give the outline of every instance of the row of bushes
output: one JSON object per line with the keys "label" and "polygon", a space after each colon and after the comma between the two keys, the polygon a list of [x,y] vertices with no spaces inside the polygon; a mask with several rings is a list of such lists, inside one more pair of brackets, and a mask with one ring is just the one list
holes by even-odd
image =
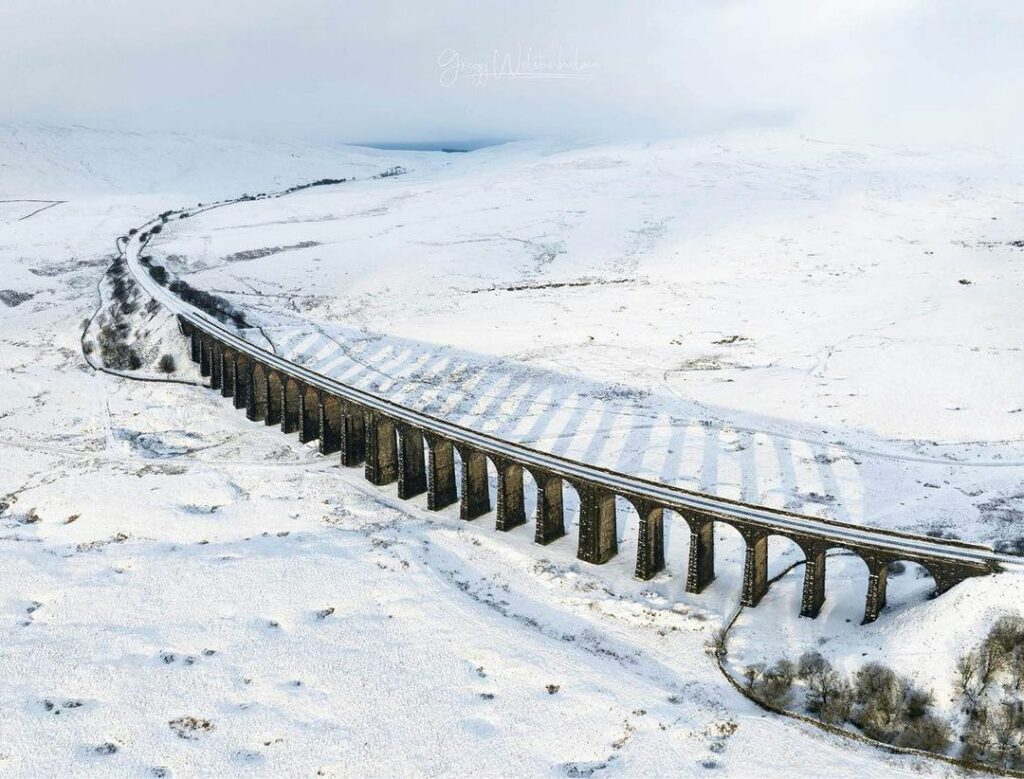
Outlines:
{"label": "row of bushes", "polygon": [[172,279],[165,267],[154,263],[151,256],[146,255],[139,258],[140,263],[144,266],[151,277],[159,284],[165,287],[185,302],[190,304],[225,323],[231,323],[240,328],[249,326],[243,313],[239,311],[227,300],[204,290],[198,289],[181,279]]}
{"label": "row of bushes", "polygon": [[783,658],[769,667],[754,665],[745,668],[744,674],[750,694],[777,708],[787,708],[792,702],[795,682],[800,681],[804,689],[803,706],[808,713],[830,724],[852,723],[870,738],[900,746],[944,753],[952,740],[952,732],[948,724],[931,712],[933,700],[930,692],[922,690],[881,663],[867,663],[850,679],[835,669],[820,653],[811,651],[803,654],[797,663]]}
{"label": "row of bushes", "polygon": [[979,646],[962,655],[957,662],[954,684],[960,698],[961,710],[966,720],[963,729],[964,754],[975,761],[1015,769],[1024,768],[1024,697],[1024,617],[1007,615],[997,620]]}
{"label": "row of bushes", "polygon": [[[95,341],[83,340],[83,351],[88,355],[99,349],[99,355],[104,367],[119,370],[137,370],[143,367],[144,361],[139,351],[130,341],[132,329],[131,317],[140,310],[141,290],[128,273],[126,260],[122,255],[113,261],[106,274],[106,280],[109,286],[109,306],[99,315]],[[177,369],[172,355],[164,355],[159,362],[158,369],[166,373],[172,373]],[[149,297],[144,307],[146,312],[153,314],[159,307],[159,302]]]}
{"label": "row of bushes", "polygon": [[126,261],[123,257],[118,257],[111,265],[107,273],[107,280],[110,286],[110,295],[111,303],[102,316],[97,338],[101,359],[105,367],[121,370],[136,370],[142,367],[143,361],[138,352],[127,342],[132,328],[127,319],[139,310],[139,289],[128,273]]}
{"label": "row of bushes", "polygon": [[[854,726],[873,740],[946,755],[956,739],[960,744],[959,757],[973,762],[1013,769],[1024,769],[1024,616],[1004,616],[995,622],[983,642],[957,660],[954,683],[959,708],[950,722],[933,711],[933,695],[881,663],[871,662],[861,667],[851,679],[836,669],[818,651],[805,652],[796,663],[784,658],[768,666],[759,663],[745,667],[743,675],[750,695],[777,709],[787,709],[792,705],[799,684],[803,691],[802,706],[805,712],[829,724]],[[719,633],[712,645],[715,653],[724,654],[724,633]]]}
{"label": "row of bushes", "polygon": [[303,184],[295,185],[286,189],[283,194],[288,194],[314,187],[340,184],[349,181],[345,178],[336,179],[332,178],[324,178]]}

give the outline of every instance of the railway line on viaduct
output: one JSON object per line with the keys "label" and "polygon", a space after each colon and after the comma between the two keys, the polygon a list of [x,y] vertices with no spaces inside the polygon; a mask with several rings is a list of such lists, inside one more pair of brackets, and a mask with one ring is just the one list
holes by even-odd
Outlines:
{"label": "railway line on viaduct", "polygon": [[[150,275],[140,262],[140,253],[153,236],[152,227],[189,211],[167,212],[118,242],[135,282],[175,315],[210,389],[218,391],[254,422],[280,426],[284,433],[298,433],[301,442],[317,441],[322,455],[339,455],[342,467],[362,467],[367,481],[379,486],[397,483],[398,496],[404,500],[426,493],[428,510],[440,510],[458,503],[460,518],[470,521],[492,512],[487,462],[491,461],[497,476],[495,526],[501,532],[534,521],[537,544],[553,544],[566,535],[563,487],[569,483],[579,496],[578,559],[599,566],[617,554],[616,497],[629,501],[639,516],[635,575],[648,580],[665,568],[664,513],[672,510],[686,522],[690,535],[686,590],[699,594],[715,577],[715,522],[727,523],[739,532],[746,543],[741,603],[755,607],[768,588],[768,538],[779,535],[796,543],[806,556],[800,615],[814,618],[825,600],[825,554],[836,547],[852,551],[866,563],[868,579],[864,622],[875,621],[886,604],[887,566],[900,560],[921,565],[933,576],[937,596],[967,578],[997,572],[1004,565],[1020,562],[982,545],[851,524],[718,497],[599,467],[486,434],[390,401],[315,372],[250,342],[235,328],[184,302]],[[524,473],[530,473],[538,491],[535,517],[525,516]]]}

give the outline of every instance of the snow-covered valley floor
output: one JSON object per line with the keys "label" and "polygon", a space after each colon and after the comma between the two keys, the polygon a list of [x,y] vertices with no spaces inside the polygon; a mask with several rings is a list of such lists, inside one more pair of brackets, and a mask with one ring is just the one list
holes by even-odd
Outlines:
{"label": "snow-covered valley floor", "polygon": [[[837,739],[804,724],[763,714],[724,681],[704,646],[736,605],[742,569],[739,537],[724,531],[718,541],[718,579],[699,597],[683,592],[687,538],[670,522],[667,571],[652,582],[634,581],[626,523],[622,554],[603,568],[578,563],[572,539],[537,548],[529,526],[498,535],[486,519],[462,524],[454,511],[428,514],[422,500],[403,502],[280,432],[251,424],[215,393],[193,387],[135,382],[90,371],[78,343],[117,234],[172,206],[336,175],[365,175],[398,164],[423,171],[438,167],[432,155],[241,146],[182,138],[107,139],[80,130],[59,135],[35,128],[0,136],[6,178],[0,180],[0,200],[66,200],[29,217],[34,204],[4,203],[0,239],[0,365],[6,377],[0,420],[0,662],[0,769],[14,774],[267,775],[658,775],[791,776],[796,770],[838,776],[953,775],[950,767]],[[875,626],[860,628],[864,580],[838,563],[830,566],[829,599],[818,621],[796,619],[800,572],[774,586],[759,609],[744,612],[732,641],[752,660],[815,645],[840,662],[883,657],[943,695],[945,676],[962,642],[976,638],[995,614],[1020,602],[1021,577],[1016,572],[969,582],[934,602],[910,574],[890,582],[890,609]],[[265,289],[257,307],[285,331],[303,323],[373,325],[350,336],[392,375],[388,384],[376,370],[352,378],[400,397],[410,367],[484,351],[477,331],[461,342],[451,330],[420,332],[394,315],[402,306],[372,313],[373,290],[350,313],[333,310],[349,298],[304,281],[295,251],[285,254],[298,279],[324,300],[317,316],[267,306]],[[895,509],[900,491],[938,469],[952,483],[940,493],[985,489],[987,497],[1011,495],[1016,470],[916,462],[872,470],[847,455],[820,463],[816,444],[805,444],[789,485],[751,488],[786,503],[796,493],[830,494],[827,478],[875,497],[893,524],[928,526]],[[529,368],[538,396],[580,413],[546,422],[538,440],[582,422],[610,383],[606,423],[624,406],[639,416],[626,375],[590,376],[556,350]],[[496,430],[514,412],[528,434],[546,412],[510,392],[517,379],[495,367],[449,395],[452,413],[471,413]],[[1008,461],[1019,446],[1019,432],[996,422],[971,446],[953,444],[955,427],[936,427],[946,438],[920,460]],[[741,484],[744,431],[716,433],[721,449],[683,442],[674,475],[683,479],[692,446]],[[628,424],[617,451],[651,452],[624,462],[668,473],[654,457],[666,441]],[[542,385],[568,373],[576,377],[586,407]],[[1004,537],[976,512],[962,525],[982,541]],[[766,448],[780,435],[796,447],[799,409],[785,425],[766,431]],[[440,368],[423,383],[436,394],[405,399],[439,404]],[[916,449],[875,432],[866,448]],[[772,572],[797,559],[793,550],[772,549]],[[589,447],[615,424],[594,424],[578,454]],[[426,341],[431,354],[402,350],[399,339]],[[497,366],[509,347],[496,343],[485,364]],[[689,443],[706,425],[678,425]],[[275,206],[308,210],[310,195]],[[999,384],[986,408],[1008,405]],[[674,430],[670,415],[647,430]],[[178,378],[199,378],[181,359]],[[284,235],[257,246],[299,243]],[[287,274],[279,255],[272,283]],[[984,472],[967,484],[949,477]],[[841,450],[823,433],[823,451]],[[159,251],[173,255],[173,233]],[[160,350],[182,350],[172,336]]]}

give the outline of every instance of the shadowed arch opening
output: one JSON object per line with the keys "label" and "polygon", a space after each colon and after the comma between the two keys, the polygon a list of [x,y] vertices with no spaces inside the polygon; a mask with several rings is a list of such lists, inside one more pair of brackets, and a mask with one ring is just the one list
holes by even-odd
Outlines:
{"label": "shadowed arch opening", "polygon": [[886,603],[885,610],[892,611],[905,609],[925,602],[932,598],[939,589],[937,581],[929,568],[917,562],[898,560],[889,562],[886,566]]}
{"label": "shadowed arch opening", "polygon": [[[769,601],[773,607],[779,606],[788,613],[801,613],[803,589],[801,583],[806,572],[806,561],[810,558],[803,547],[791,538],[774,532],[763,539],[766,545],[765,588],[763,599]],[[781,587],[776,585],[782,577],[793,586]],[[745,576],[750,574],[750,570],[745,570]]]}
{"label": "shadowed arch opening", "polygon": [[267,410],[265,419],[266,425],[277,425],[281,424],[283,399],[282,392],[283,385],[280,373],[274,369],[267,372]]}
{"label": "shadowed arch opening", "polygon": [[665,569],[664,533],[664,510],[662,506],[617,496],[615,509],[616,525],[616,538],[620,565],[632,568],[632,575],[641,580],[649,580]]}
{"label": "shadowed arch opening", "polygon": [[533,475],[525,466],[522,471],[524,502],[524,511],[527,525],[533,524],[535,520],[538,501],[538,494],[537,483]]}
{"label": "shadowed arch opening", "polygon": [[663,514],[665,571],[674,577],[679,577],[681,582],[685,583],[690,563],[691,526],[680,513],[672,509],[666,508]]}
{"label": "shadowed arch opening", "polygon": [[320,394],[316,388],[311,386],[302,386],[299,398],[299,439],[301,444],[316,440],[319,436]]}
{"label": "shadowed arch opening", "polygon": [[825,582],[826,598],[817,618],[823,622],[822,629],[827,630],[829,626],[837,623],[848,624],[860,624],[864,617],[870,569],[868,563],[853,549],[835,546],[828,549],[826,555]]}
{"label": "shadowed arch opening", "polygon": [[[617,551],[620,565],[635,571],[638,554],[637,538],[639,525],[641,521],[640,510],[628,499],[617,494],[614,499],[615,531]],[[650,508],[645,514],[656,513],[656,509]]]}
{"label": "shadowed arch opening", "polygon": [[[781,574],[788,568],[805,560],[806,556],[804,549],[797,542],[782,534],[774,533],[767,536],[768,550],[767,576],[769,580]],[[799,566],[795,572],[799,574]]]}
{"label": "shadowed arch opening", "polygon": [[493,459],[489,456],[485,456],[485,463],[487,471],[487,477],[488,499],[491,510],[495,510],[497,505],[498,477],[498,469]]}
{"label": "shadowed arch opening", "polygon": [[580,509],[581,497],[576,485],[562,478],[563,527],[564,534],[571,543],[578,549],[580,518]]}
{"label": "shadowed arch opening", "polygon": [[716,519],[713,524],[714,549],[715,553],[715,579],[702,591],[715,601],[715,608],[726,613],[739,602],[743,591],[745,558],[747,545],[743,535],[738,528],[727,522]]}
{"label": "shadowed arch opening", "polygon": [[283,381],[282,414],[282,432],[287,433],[298,432],[300,423],[300,396],[302,392],[302,386],[297,380],[290,376],[286,376]]}

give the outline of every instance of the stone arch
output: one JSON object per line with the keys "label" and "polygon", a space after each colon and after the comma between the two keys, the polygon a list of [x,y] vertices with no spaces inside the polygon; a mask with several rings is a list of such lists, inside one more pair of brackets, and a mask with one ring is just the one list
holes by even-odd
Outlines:
{"label": "stone arch", "polygon": [[[801,601],[801,614],[814,617],[824,599],[824,545],[817,545],[804,539],[792,537],[785,533],[756,526],[737,524],[738,529],[745,542],[743,576],[743,587],[741,602],[744,606],[756,607],[768,591],[771,580],[804,561],[808,584],[806,602]],[[784,540],[786,552],[783,559],[769,554],[769,538]]]}
{"label": "stone arch", "polygon": [[493,455],[485,454],[485,463],[487,471],[487,481],[488,495],[491,509],[496,511],[497,505],[499,474],[499,468],[496,460]]}
{"label": "stone arch", "polygon": [[536,495],[534,516],[535,528],[535,543],[546,545],[566,534],[565,525],[563,493],[563,481],[561,477],[541,469],[525,468],[536,487]]}
{"label": "stone arch", "polygon": [[715,578],[715,521],[713,516],[701,514],[692,510],[674,507],[665,516],[667,537],[666,542],[666,554],[669,561],[679,561],[685,573],[686,581],[685,588],[687,592],[696,594],[702,592]]}
{"label": "stone arch", "polygon": [[926,563],[918,560],[902,559],[892,559],[885,562],[885,604],[882,608],[906,608],[926,601],[936,596],[952,585],[948,583],[944,588],[933,571],[934,565],[930,566]]}
{"label": "stone arch", "polygon": [[617,522],[617,539],[619,550],[635,560],[634,573],[635,577],[642,580],[649,580],[665,568],[664,523],[664,507],[645,499],[620,496],[617,500],[616,518]]}
{"label": "stone arch", "polygon": [[404,500],[417,496],[427,491],[427,473],[424,434],[420,428],[404,423],[396,423],[397,445],[398,497]]}
{"label": "stone arch", "polygon": [[616,555],[618,550],[618,537],[616,503],[615,493],[599,485],[581,480],[573,483],[579,498],[578,525],[578,559],[594,564],[603,564]]}
{"label": "stone arch", "polygon": [[491,473],[494,468],[487,455],[481,450],[465,444],[455,444],[458,469],[458,492],[460,496],[460,518],[467,520],[475,519],[490,512],[493,505],[492,498],[492,484]]}
{"label": "stone arch", "polygon": [[828,621],[862,622],[866,612],[871,564],[855,547],[831,545],[826,548],[826,563],[823,575],[827,607],[821,612]]}
{"label": "stone arch", "polygon": [[770,531],[766,537],[768,548],[767,568],[766,572],[769,580],[778,576],[794,565],[798,566],[801,562],[817,554],[803,539],[799,539],[778,531]]}
{"label": "stone arch", "polygon": [[342,403],[342,421],[340,443],[340,457],[341,465],[345,467],[354,467],[364,463],[366,456],[366,411],[361,405],[345,399]]}
{"label": "stone arch", "polygon": [[[715,586],[712,591],[719,593],[729,593],[728,600],[743,601],[746,559],[748,546],[744,528],[740,525],[716,516],[712,517],[701,515],[702,524],[706,535],[713,539],[711,546],[715,554],[714,575]],[[699,544],[693,544],[691,535],[691,562],[695,551],[699,551]],[[692,576],[691,569],[688,569],[688,590],[693,591],[689,586]],[[692,527],[699,523],[692,521]],[[731,593],[737,593],[734,599]]]}
{"label": "stone arch", "polygon": [[495,469],[496,485],[495,495],[496,517],[496,529],[506,532],[527,522],[524,467],[516,461],[492,456],[491,461]]}
{"label": "stone arch", "polygon": [[365,478],[373,484],[379,486],[392,483],[398,479],[398,452],[396,423],[394,419],[377,411],[366,409],[364,413],[365,443],[365,461],[364,470]]}
{"label": "stone arch", "polygon": [[524,512],[527,524],[532,524],[536,515],[538,501],[538,486],[531,470],[524,465],[522,469]]}
{"label": "stone arch", "polygon": [[[662,568],[671,574],[681,574],[685,577],[688,566],[689,550],[691,535],[690,524],[678,510],[667,506],[662,508],[661,522]],[[638,546],[643,535],[638,537]]]}
{"label": "stone arch", "polygon": [[561,497],[563,508],[563,525],[564,535],[568,536],[578,548],[580,517],[582,502],[582,497],[577,484],[567,479],[561,478]]}
{"label": "stone arch", "polygon": [[427,505],[429,510],[436,511],[447,507],[458,501],[458,489],[459,467],[456,463],[456,452],[453,443],[448,439],[434,433],[425,432],[424,437],[427,448]]}

